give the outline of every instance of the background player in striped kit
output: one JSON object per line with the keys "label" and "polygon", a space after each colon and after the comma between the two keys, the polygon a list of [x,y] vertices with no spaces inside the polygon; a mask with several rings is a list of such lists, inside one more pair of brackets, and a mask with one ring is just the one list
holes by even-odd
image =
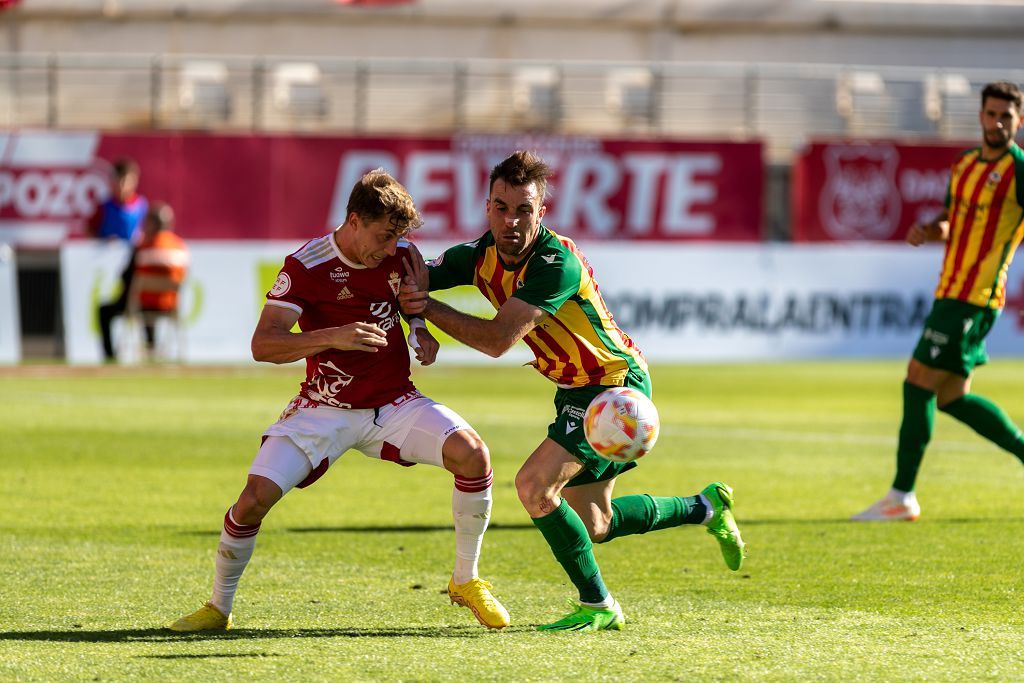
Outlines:
{"label": "background player in striped kit", "polygon": [[982,92],[979,118],[983,134],[981,146],[964,152],[952,166],[945,210],[930,223],[912,226],[906,241],[916,247],[928,241],[946,241],[945,255],[934,302],[909,365],[903,387],[903,418],[899,433],[896,474],[890,492],[852,519],[859,521],[916,520],[921,512],[914,489],[919,468],[932,433],[936,407],[973,428],[976,432],[1024,461],[1024,440],[1020,430],[996,404],[970,391],[973,369],[988,361],[983,342],[1004,305],[1007,270],[1024,231],[1024,151],[1013,141],[1021,122],[1022,93],[1016,84],[1002,81],[987,84]]}
{"label": "background player in striped kit", "polygon": [[[455,475],[452,506],[456,540],[456,564],[447,590],[452,602],[469,607],[480,622],[491,629],[509,625],[508,611],[490,594],[491,585],[477,575],[482,539],[490,517],[492,475],[487,447],[474,430],[457,413],[419,393],[411,382],[409,353],[399,319],[397,296],[407,243],[401,238],[420,224],[420,217],[406,189],[380,168],[364,176],[351,191],[344,223],[331,233],[311,241],[287,257],[267,300],[251,342],[255,360],[282,364],[306,358],[306,379],[277,422],[268,428],[237,502],[226,512],[217,553],[212,597],[202,608],[171,623],[171,631],[228,630],[232,625],[232,606],[238,583],[253,553],[257,534],[265,514],[292,488],[310,486],[348,449],[405,466],[423,463],[443,467]],[[409,342],[422,365],[434,362],[438,345],[420,320],[410,322]],[[291,332],[297,321],[302,332]]]}
{"label": "background player in striped kit", "polygon": [[[490,230],[474,242],[453,247],[425,267],[420,258],[414,259],[400,298],[407,313],[420,313],[458,341],[498,358],[522,338],[535,354],[534,367],[557,386],[555,397],[556,416],[543,441],[527,459],[515,478],[519,498],[579,593],[579,602],[567,616],[540,627],[544,630],[587,630],[620,629],[625,621],[620,607],[605,585],[592,550],[592,542],[604,543],[619,537],[688,524],[704,524],[719,543],[727,565],[736,571],[742,563],[745,548],[732,514],[732,489],[723,483],[711,483],[698,495],[685,497],[625,496],[611,499],[616,476],[636,465],[609,462],[597,456],[583,437],[582,416],[593,397],[610,387],[627,386],[651,395],[651,384],[645,359],[636,344],[617,327],[599,291],[591,267],[573,242],[541,225],[549,167],[534,153],[519,151],[502,161],[491,171],[487,209]],[[472,317],[430,298],[427,291],[473,283],[498,311],[491,320]]]}

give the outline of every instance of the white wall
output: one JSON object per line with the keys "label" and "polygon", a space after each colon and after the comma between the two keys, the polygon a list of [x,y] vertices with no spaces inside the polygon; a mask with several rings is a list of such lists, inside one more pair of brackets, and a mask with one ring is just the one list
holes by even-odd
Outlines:
{"label": "white wall", "polygon": [[301,55],[354,57],[632,60],[843,63],[1001,69],[1019,68],[1024,49],[1017,35],[1024,24],[1024,3],[1013,1],[883,3],[877,0],[787,0],[667,0],[625,3],[615,0],[487,0],[419,0],[407,7],[372,9],[333,6],[323,0],[291,0],[275,3],[180,0],[173,3],[141,0],[33,0],[11,15],[6,32],[0,32],[0,49],[5,52],[204,53],[251,55]]}

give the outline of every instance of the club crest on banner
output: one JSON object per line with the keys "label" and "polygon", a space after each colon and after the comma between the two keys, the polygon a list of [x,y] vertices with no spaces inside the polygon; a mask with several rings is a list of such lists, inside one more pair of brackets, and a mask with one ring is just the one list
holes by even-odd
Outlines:
{"label": "club crest on banner", "polygon": [[819,201],[819,214],[822,225],[829,236],[837,240],[862,239],[887,239],[898,229],[902,205],[902,199],[897,186],[896,171],[899,160],[899,153],[892,145],[832,145],[824,151],[826,179]]}

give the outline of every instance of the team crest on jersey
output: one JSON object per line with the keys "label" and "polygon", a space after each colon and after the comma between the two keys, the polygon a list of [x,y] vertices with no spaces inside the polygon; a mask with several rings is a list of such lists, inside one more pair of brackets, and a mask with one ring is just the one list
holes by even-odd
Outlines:
{"label": "team crest on jersey", "polygon": [[525,283],[524,282],[521,278],[518,278],[515,284],[515,289],[517,290],[523,287]]}
{"label": "team crest on jersey", "polygon": [[395,296],[398,296],[401,283],[401,278],[399,273],[393,270],[389,275],[388,279],[388,283],[392,290]]}
{"label": "team crest on jersey", "polygon": [[342,284],[347,281],[349,274],[344,268],[339,266],[334,269],[330,274],[331,280],[336,283]]}
{"label": "team crest on jersey", "polygon": [[444,253],[440,254],[440,255],[433,259],[426,261],[426,265],[429,267],[435,267],[441,265],[443,262],[444,257]]}
{"label": "team crest on jersey", "polygon": [[989,175],[986,181],[986,185],[992,188],[998,185],[1002,178],[1002,177],[998,170],[993,170]]}
{"label": "team crest on jersey", "polygon": [[270,291],[270,296],[279,297],[287,293],[290,289],[291,283],[289,275],[284,272],[280,272]]}
{"label": "team crest on jersey", "polygon": [[341,289],[337,296],[337,300],[339,301],[353,298],[354,295],[347,286]]}

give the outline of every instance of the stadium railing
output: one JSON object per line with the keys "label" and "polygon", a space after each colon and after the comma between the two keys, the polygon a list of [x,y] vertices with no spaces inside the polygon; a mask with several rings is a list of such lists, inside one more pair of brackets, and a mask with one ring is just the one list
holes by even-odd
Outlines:
{"label": "stadium railing", "polygon": [[[428,134],[467,131],[686,137],[760,138],[765,140],[769,161],[785,163],[806,139],[825,136],[880,137],[903,139],[972,139],[976,133],[977,92],[993,75],[987,71],[841,65],[782,64],[529,61],[497,60],[284,58],[194,55],[19,54],[0,55],[0,127],[245,130]],[[1024,82],[1024,71],[999,76]]]}

